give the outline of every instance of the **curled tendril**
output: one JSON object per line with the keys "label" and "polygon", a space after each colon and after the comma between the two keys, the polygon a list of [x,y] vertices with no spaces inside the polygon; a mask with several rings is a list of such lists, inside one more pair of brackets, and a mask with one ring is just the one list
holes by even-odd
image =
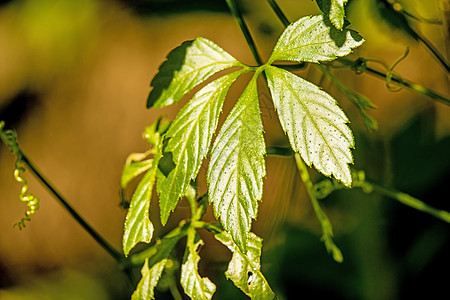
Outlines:
{"label": "curled tendril", "polygon": [[23,184],[19,196],[20,200],[26,203],[29,209],[25,213],[25,217],[22,217],[20,221],[14,223],[13,226],[17,226],[21,231],[25,226],[25,221],[31,221],[31,216],[35,214],[35,213],[39,208],[39,199],[33,195],[31,193],[27,194],[28,186],[28,182],[24,178],[19,175],[27,170],[24,167],[20,166],[20,160],[16,160],[16,168],[14,171],[14,177],[16,181]]}
{"label": "curled tendril", "polygon": [[20,230],[25,227],[25,221],[31,221],[31,217],[39,208],[39,199],[34,196],[31,193],[27,194],[28,184],[26,180],[20,175],[26,171],[24,165],[24,157],[18,143],[16,131],[11,129],[5,129],[5,122],[0,120],[0,137],[12,153],[16,155],[17,159],[15,163],[14,177],[16,181],[22,184],[22,187],[19,196],[20,200],[26,203],[28,207],[24,217],[22,217],[20,221],[14,223],[13,226],[17,226]]}
{"label": "curled tendril", "polygon": [[16,131],[11,129],[5,129],[5,122],[1,120],[0,125],[0,134],[1,138],[5,144],[10,150],[12,153],[16,155],[19,160],[23,159],[22,158],[22,153],[18,145]]}
{"label": "curled tendril", "polygon": [[[392,79],[394,68],[403,60],[408,56],[409,52],[409,48],[407,47],[403,55],[397,59],[389,69],[386,75],[386,85],[389,90],[394,92],[399,91],[404,87],[401,86],[394,86],[390,83],[392,83]],[[400,77],[399,75],[396,76]]]}

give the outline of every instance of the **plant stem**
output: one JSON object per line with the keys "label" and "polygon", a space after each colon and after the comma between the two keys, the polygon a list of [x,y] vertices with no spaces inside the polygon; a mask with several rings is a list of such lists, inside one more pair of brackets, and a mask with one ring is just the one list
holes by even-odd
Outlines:
{"label": "plant stem", "polygon": [[258,51],[256,47],[256,45],[248,27],[243,18],[243,17],[234,0],[226,0],[228,6],[231,12],[235,18],[240,27],[255,60],[258,66],[264,65]]}
{"label": "plant stem", "polygon": [[124,263],[125,257],[123,256],[116,250],[92,227],[81,217],[78,213],[64,198],[56,189],[38,170],[31,162],[22,151],[22,160],[40,181],[55,197],[60,203],[77,222],[82,226],[101,247],[112,257],[119,263]]}
{"label": "plant stem", "polygon": [[286,16],[278,5],[275,0],[267,0],[269,4],[279,19],[286,28],[289,24],[290,26],[290,22]]}
{"label": "plant stem", "polygon": [[177,227],[173,229],[163,237],[155,242],[153,245],[140,252],[134,254],[130,256],[127,267],[140,266],[145,262],[145,259],[149,258],[149,265],[150,269],[152,266],[168,256],[172,250],[181,238],[185,237],[188,233],[189,228],[191,228],[191,222],[182,221]]}
{"label": "plant stem", "polygon": [[[404,79],[398,76],[393,75],[391,78],[391,81],[395,82],[417,93],[422,94],[436,100],[438,100],[450,106],[450,100],[444,96],[434,91],[414,82]],[[368,67],[365,63],[365,59],[360,58],[354,61],[344,58],[339,58],[338,61],[344,65],[350,67],[354,70],[358,72],[362,72],[366,71],[371,74],[385,79],[387,76],[387,74],[372,68]]]}
{"label": "plant stem", "polygon": [[116,250],[96,231],[90,226],[62,196],[56,189],[38,170],[23,152],[19,146],[17,139],[17,135],[15,131],[11,129],[5,129],[5,125],[4,121],[0,121],[0,138],[13,154],[16,155],[18,161],[26,165],[40,181],[55,197],[60,203],[71,215],[94,239],[100,246],[118,262],[123,264],[127,259]]}
{"label": "plant stem", "polygon": [[382,195],[396,200],[405,205],[415,209],[431,215],[445,222],[450,223],[450,212],[443,210],[437,209],[428,205],[420,200],[411,196],[411,195],[392,189],[390,189],[374,183],[365,181],[365,183],[369,189],[371,188],[375,191]]}
{"label": "plant stem", "polygon": [[296,153],[295,156],[296,163],[301,177],[306,187],[309,196],[312,202],[313,207],[323,231],[322,239],[328,252],[332,254],[334,260],[338,262],[342,262],[343,258],[342,254],[338,247],[335,244],[333,240],[333,232],[331,223],[326,215],[321,208],[314,191],[314,186],[312,182],[307,168],[303,161],[298,153]]}
{"label": "plant stem", "polygon": [[433,44],[420,34],[416,32],[418,38],[426,47],[437,59],[447,72],[448,73],[450,73],[450,67],[449,65],[439,52],[434,46]]}
{"label": "plant stem", "polygon": [[185,195],[187,199],[190,206],[191,212],[191,219],[194,220],[198,220],[198,205],[196,199],[196,188],[189,184],[188,189]]}
{"label": "plant stem", "polygon": [[333,74],[322,64],[314,64],[317,68],[331,80],[337,88],[341,90],[347,97],[356,107],[359,111],[367,128],[373,130],[377,130],[378,126],[377,122],[370,116],[365,112],[369,108],[376,108],[368,99],[361,95],[353,91],[348,88]]}
{"label": "plant stem", "polygon": [[266,154],[269,155],[290,156],[291,156],[295,153],[294,152],[291,147],[267,147],[266,150]]}

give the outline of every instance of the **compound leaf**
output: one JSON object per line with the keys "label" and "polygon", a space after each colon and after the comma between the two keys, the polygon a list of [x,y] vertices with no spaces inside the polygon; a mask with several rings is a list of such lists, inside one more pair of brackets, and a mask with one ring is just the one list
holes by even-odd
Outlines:
{"label": "compound leaf", "polygon": [[200,257],[197,252],[199,247],[204,244],[201,239],[194,245],[188,245],[188,254],[186,259],[182,265],[181,270],[181,277],[180,282],[186,294],[193,299],[211,299],[214,293],[216,288],[214,284],[206,277],[201,277],[198,272],[198,264]]}
{"label": "compound leaf", "polygon": [[222,232],[215,235],[216,239],[229,248],[229,249],[233,254],[232,258],[225,273],[228,279],[232,280],[234,284],[252,299],[275,299],[276,297],[260,269],[260,260],[262,244],[262,239],[250,231],[248,235],[248,250],[245,255],[236,245],[230,235],[226,232]]}
{"label": "compound leaf", "polygon": [[211,159],[208,170],[209,199],[213,204],[215,216],[220,219],[225,229],[230,232],[234,240],[243,252],[246,252],[247,236],[251,226],[251,220],[257,217],[258,201],[262,198],[263,178],[266,174],[264,161],[265,145],[263,134],[263,127],[260,112],[257,89],[258,71],[251,80],[223,125],[216,139],[212,150]]}
{"label": "compound leaf", "polygon": [[269,59],[268,65],[277,60],[281,60],[305,62],[331,61],[338,57],[344,56],[350,53],[352,49],[361,45],[365,40],[356,32],[348,29],[340,30],[337,29],[322,15],[304,17],[287,27],[279,39]]}
{"label": "compound leaf", "polygon": [[160,66],[159,71],[153,79],[151,85],[153,88],[149,95],[147,103],[147,108],[152,107],[159,108],[176,103],[180,100],[182,96],[214,74],[222,70],[235,66],[245,66],[218,46],[209,40],[200,37],[195,40],[185,42],[181,45],[170,52],[165,62]]}
{"label": "compound leaf", "polygon": [[350,148],[355,147],[352,132],[347,125],[348,119],[332,97],[315,85],[285,70],[268,65],[265,69],[269,87],[283,129],[287,134],[294,151],[299,153],[308,166],[314,165],[317,170],[327,176],[333,175],[337,179],[341,181],[347,186],[351,185],[351,174],[348,164],[354,162]]}
{"label": "compound leaf", "polygon": [[132,300],[155,299],[154,294],[154,289],[157,285],[165,266],[167,259],[163,259],[154,265],[149,269],[148,263],[148,259],[146,259],[144,265],[141,270],[142,277],[138,284],[138,285],[131,298]]}
{"label": "compound leaf", "polygon": [[158,191],[160,195],[161,220],[163,225],[167,222],[170,212],[175,208],[178,201],[185,193],[191,180],[195,179],[197,175],[203,160],[209,151],[212,137],[217,127],[220,112],[221,112],[224,100],[229,89],[232,84],[243,71],[239,71],[224,76],[203,87],[179,113],[166,134],[166,139],[170,139],[164,151],[171,153],[175,166],[166,177],[158,177]]}

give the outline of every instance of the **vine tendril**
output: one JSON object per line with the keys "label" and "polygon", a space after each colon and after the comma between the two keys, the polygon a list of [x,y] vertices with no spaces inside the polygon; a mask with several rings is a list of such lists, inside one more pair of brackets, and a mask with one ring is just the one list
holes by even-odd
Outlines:
{"label": "vine tendril", "polygon": [[[390,83],[392,83],[392,79],[394,68],[403,60],[408,56],[409,52],[409,47],[407,47],[403,55],[396,60],[390,68],[389,68],[387,73],[386,74],[386,86],[390,91],[395,92],[399,91],[404,87],[400,85],[395,87]],[[400,75],[397,74],[397,76],[401,79],[402,79]]]}
{"label": "vine tendril", "polygon": [[20,221],[14,223],[13,226],[17,226],[21,230],[26,227],[25,224],[26,221],[31,221],[31,216],[34,215],[39,208],[39,199],[33,195],[31,193],[27,194],[28,188],[28,182],[20,175],[26,171],[26,169],[24,166],[24,157],[22,152],[18,144],[17,135],[15,130],[9,129],[5,129],[5,122],[1,120],[0,125],[0,136],[4,143],[17,158],[15,164],[14,177],[16,181],[22,184],[21,190],[19,194],[19,199],[27,204],[28,209],[25,213],[25,217],[22,217]]}
{"label": "vine tendril", "polygon": [[28,209],[25,213],[25,217],[22,217],[20,221],[14,223],[13,226],[17,226],[21,230],[26,227],[25,225],[25,221],[31,221],[31,216],[35,214],[35,213],[39,208],[39,199],[33,195],[31,193],[27,194],[28,186],[28,182],[24,178],[19,175],[27,170],[24,167],[20,166],[21,162],[19,159],[16,162],[16,168],[14,171],[14,177],[16,181],[23,184],[21,190],[19,194],[19,199],[27,204]]}

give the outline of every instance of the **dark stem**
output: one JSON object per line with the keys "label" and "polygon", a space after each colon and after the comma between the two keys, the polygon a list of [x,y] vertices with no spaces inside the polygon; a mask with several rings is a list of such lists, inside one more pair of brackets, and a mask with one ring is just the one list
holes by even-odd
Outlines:
{"label": "dark stem", "polygon": [[439,52],[434,46],[433,44],[420,34],[416,33],[418,38],[437,59],[447,72],[448,73],[450,73],[450,67],[449,65]]}
{"label": "dark stem", "polygon": [[291,24],[290,23],[290,22],[286,16],[278,5],[275,0],[267,0],[272,9],[275,13],[284,26],[286,27]]}
{"label": "dark stem", "polygon": [[234,0],[226,0],[228,7],[238,23],[243,33],[249,47],[255,60],[258,65],[259,66],[263,65],[262,59],[261,58],[256,47],[256,45],[248,27],[243,18],[243,17]]}
{"label": "dark stem", "polygon": [[120,253],[116,250],[95,230],[88,224],[52,185],[37,169],[22,152],[22,160],[29,168],[34,174],[55,197],[60,203],[79,224],[88,232],[95,241],[119,263],[123,263],[125,259]]}
{"label": "dark stem", "polygon": [[294,155],[294,152],[291,147],[267,147],[266,150],[266,154],[269,155],[287,156],[291,156]]}

